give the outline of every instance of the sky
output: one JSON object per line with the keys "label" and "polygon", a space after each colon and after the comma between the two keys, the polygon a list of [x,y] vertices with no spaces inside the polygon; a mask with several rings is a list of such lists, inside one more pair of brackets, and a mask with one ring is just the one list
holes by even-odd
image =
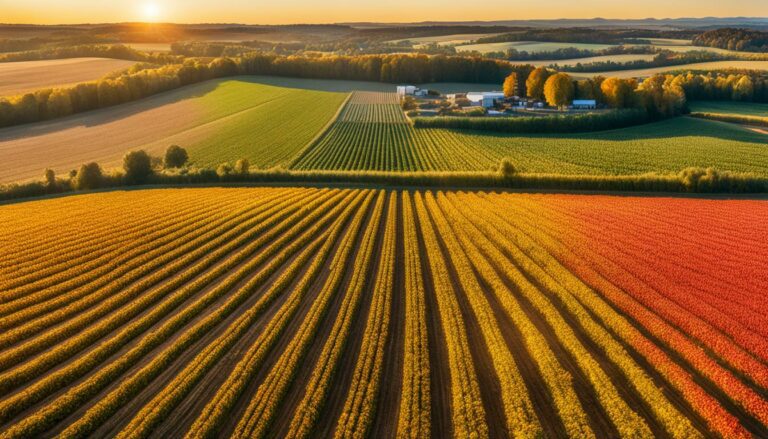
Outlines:
{"label": "sky", "polygon": [[542,1],[502,0],[485,0],[477,2],[462,0],[260,0],[56,0],[0,0],[0,22],[13,23],[58,24],[151,21],[182,23],[234,23],[259,24],[322,23],[367,21],[372,22],[392,22],[500,20],[575,18],[626,18],[733,17],[737,16],[768,17],[768,0],[645,0],[639,1],[617,0],[546,0]]}

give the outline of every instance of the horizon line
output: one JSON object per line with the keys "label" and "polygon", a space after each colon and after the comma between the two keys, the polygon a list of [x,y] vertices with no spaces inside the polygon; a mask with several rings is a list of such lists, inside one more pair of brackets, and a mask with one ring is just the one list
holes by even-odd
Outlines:
{"label": "horizon line", "polygon": [[262,23],[232,22],[182,22],[166,21],[158,22],[142,21],[86,22],[37,23],[27,22],[12,23],[8,22],[0,22],[0,26],[83,26],[129,24],[168,25],[230,25],[253,26],[313,26],[324,25],[328,26],[337,25],[421,25],[458,24],[470,24],[516,22],[523,22],[594,21],[673,21],[696,20],[707,20],[711,19],[718,20],[768,20],[768,16],[704,16],[700,17],[686,16],[684,17],[673,17],[615,18],[599,17],[565,18],[498,19],[494,20],[436,20],[395,22],[391,21],[352,21],[330,22],[290,22],[266,24]]}

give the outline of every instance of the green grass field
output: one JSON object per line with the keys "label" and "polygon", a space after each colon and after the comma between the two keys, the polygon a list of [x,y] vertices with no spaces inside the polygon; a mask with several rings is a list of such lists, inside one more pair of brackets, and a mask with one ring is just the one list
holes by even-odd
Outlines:
{"label": "green grass field", "polygon": [[202,96],[196,104],[206,111],[205,119],[214,119],[211,123],[200,125],[179,135],[162,141],[175,141],[188,149],[192,163],[201,166],[215,166],[225,161],[233,161],[239,158],[248,158],[253,166],[266,167],[283,164],[308,143],[328,122],[346,97],[345,93],[282,87],[251,82],[246,77],[222,82],[215,91]]}
{"label": "green grass field", "polygon": [[487,170],[509,156],[520,172],[584,175],[627,175],[651,172],[674,173],[689,166],[714,167],[723,170],[755,173],[768,176],[768,154],[765,135],[733,125],[688,118],[678,118],[636,127],[596,133],[562,135],[514,135],[441,129],[415,129],[407,123],[392,94],[356,94],[327,133],[293,164],[294,169],[346,170],[353,171],[474,171]]}
{"label": "green grass field", "polygon": [[741,102],[721,101],[692,101],[688,103],[691,112],[723,114],[733,114],[749,116],[764,117],[768,117],[768,104],[762,103]]}

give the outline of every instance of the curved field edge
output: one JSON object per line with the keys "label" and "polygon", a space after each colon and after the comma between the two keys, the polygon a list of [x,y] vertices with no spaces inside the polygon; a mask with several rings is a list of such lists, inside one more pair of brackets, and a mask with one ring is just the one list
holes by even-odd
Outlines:
{"label": "curved field edge", "polygon": [[[765,435],[768,431],[766,392],[768,385],[768,320],[755,303],[768,286],[766,201],[614,196],[520,194],[480,191],[284,188],[170,189],[102,193],[0,206],[5,226],[0,237],[8,249],[0,261],[22,270],[3,272],[3,285],[21,283],[36,299],[18,298],[30,307],[49,306],[66,318],[61,326],[25,324],[24,338],[8,345],[10,334],[2,334],[0,430],[7,437],[63,435],[129,436],[245,436],[253,432],[356,435],[375,427],[418,435],[430,428],[445,435],[475,432],[482,436],[511,433],[558,436],[578,431],[589,436],[628,435],[678,437]],[[368,363],[370,349],[382,351],[390,342],[404,351],[382,359],[409,370],[393,376],[413,382],[382,385],[382,374],[352,372],[379,367]],[[365,387],[374,393],[359,427],[346,422],[346,392]],[[423,317],[424,327],[401,332],[385,324],[386,337],[373,346],[367,328],[388,311],[393,323]],[[95,262],[121,253],[125,245],[136,248],[123,264],[136,267],[120,278],[101,272]],[[79,298],[58,286],[84,276],[108,280],[106,286]],[[180,254],[145,269],[133,262],[152,246]],[[388,284],[395,305],[371,298]],[[59,328],[81,324],[88,314],[87,330],[62,332]],[[59,341],[37,355],[24,347]],[[415,344],[430,361],[415,361],[409,348]],[[395,392],[395,404],[378,405],[385,392]],[[43,273],[32,269],[55,258]],[[91,301],[93,309],[78,310],[82,301]],[[531,398],[521,411],[519,394]],[[25,307],[4,314],[33,312]],[[141,231],[156,224],[153,235]],[[419,405],[401,410],[403,402]],[[120,227],[102,227],[112,220]]]}
{"label": "curved field edge", "polygon": [[143,149],[159,157],[170,144],[178,144],[188,150],[192,164],[214,167],[221,163],[246,158],[255,166],[263,168],[284,164],[306,145],[325,125],[345,99],[344,86],[351,86],[341,80],[333,89],[326,81],[287,80],[288,87],[281,87],[279,79],[258,77],[238,77],[224,80],[213,80],[164,93],[116,107],[85,113],[54,121],[8,128],[0,130],[0,157],[5,164],[0,172],[0,182],[19,181],[39,176],[44,168],[50,168],[63,175],[87,162],[96,161],[106,168],[120,166],[122,157],[128,150]]}

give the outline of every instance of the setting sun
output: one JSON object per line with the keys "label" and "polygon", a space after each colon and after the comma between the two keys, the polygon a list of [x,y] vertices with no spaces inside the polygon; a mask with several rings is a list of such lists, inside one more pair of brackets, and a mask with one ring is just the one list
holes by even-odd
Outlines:
{"label": "setting sun", "polygon": [[160,7],[157,3],[151,2],[143,4],[141,9],[142,15],[143,20],[152,22],[158,20],[160,16]]}

